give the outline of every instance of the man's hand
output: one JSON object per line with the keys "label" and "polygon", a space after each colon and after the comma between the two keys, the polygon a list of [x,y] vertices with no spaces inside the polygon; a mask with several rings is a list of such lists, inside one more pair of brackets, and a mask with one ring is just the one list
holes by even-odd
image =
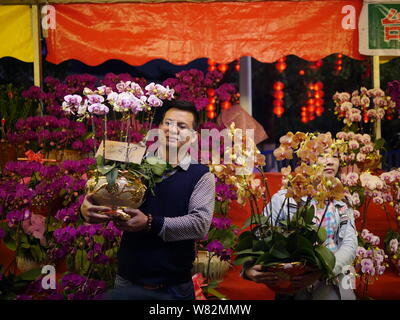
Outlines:
{"label": "man's hand", "polygon": [[124,208],[124,212],[125,212],[131,216],[131,219],[127,220],[128,221],[120,220],[121,219],[115,220],[115,222],[116,226],[121,230],[129,232],[138,232],[144,230],[146,226],[148,219],[148,215],[147,217],[144,213],[137,209],[134,209]]}
{"label": "man's hand", "polygon": [[81,206],[81,211],[82,215],[86,221],[87,222],[92,224],[103,223],[111,220],[111,217],[108,216],[104,214],[101,214],[101,212],[107,212],[112,210],[111,208],[103,206],[98,206],[93,204],[93,200],[92,198],[93,194],[87,194]]}

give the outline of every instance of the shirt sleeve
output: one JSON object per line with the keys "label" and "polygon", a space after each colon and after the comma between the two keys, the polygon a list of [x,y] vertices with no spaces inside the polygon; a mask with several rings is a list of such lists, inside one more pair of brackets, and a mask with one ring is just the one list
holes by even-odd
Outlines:
{"label": "shirt sleeve", "polygon": [[336,263],[333,272],[336,275],[341,275],[343,267],[348,266],[352,264],[356,256],[356,252],[358,244],[357,236],[357,232],[355,226],[353,210],[347,208],[348,222],[340,228],[339,233],[339,239],[341,242],[339,249],[335,252]]}
{"label": "shirt sleeve", "polygon": [[188,214],[180,217],[165,217],[162,225],[161,230],[158,234],[163,240],[167,242],[193,239],[196,240],[204,238],[208,232],[210,227],[214,209],[215,201],[215,176],[209,172],[203,175],[197,183],[194,189],[189,202]]}

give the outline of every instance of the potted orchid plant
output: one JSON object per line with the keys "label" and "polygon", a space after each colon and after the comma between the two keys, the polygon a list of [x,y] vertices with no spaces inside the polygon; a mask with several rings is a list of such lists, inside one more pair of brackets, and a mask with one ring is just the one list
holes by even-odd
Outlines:
{"label": "potted orchid plant", "polygon": [[[280,279],[276,286],[271,289],[277,292],[287,292],[291,290],[291,277],[306,272],[306,266],[318,269],[328,278],[332,278],[335,264],[335,258],[333,254],[324,244],[327,239],[327,233],[322,224],[329,206],[325,206],[326,201],[340,200],[344,195],[344,189],[339,179],[335,177],[326,177],[322,174],[323,168],[317,161],[319,154],[324,153],[332,154],[341,148],[342,142],[333,140],[330,133],[318,134],[297,132],[296,134],[290,133],[280,138],[281,145],[273,152],[277,160],[292,159],[294,152],[302,163],[293,171],[290,167],[282,168],[283,180],[283,189],[286,189],[285,199],[280,208],[273,208],[267,185],[263,179],[264,188],[262,206],[258,205],[256,201],[257,197],[253,197],[252,214],[243,228],[251,227],[249,231],[245,231],[240,235],[236,250],[237,257],[235,263],[247,268],[257,264],[263,265],[265,271],[276,273]],[[317,215],[316,208],[325,208],[322,217]],[[280,215],[287,210],[285,219],[278,220]],[[250,184],[247,191],[253,193],[255,189]],[[274,209],[278,216],[273,215]],[[266,214],[262,214],[264,207]]]}
{"label": "potted orchid plant", "polygon": [[[69,114],[76,116],[78,121],[90,120],[94,130],[95,117],[101,117],[103,124],[103,133],[102,142],[96,156],[97,166],[87,183],[87,191],[93,193],[93,200],[98,204],[114,208],[112,214],[127,218],[120,208],[125,207],[137,208],[142,204],[147,187],[152,190],[154,184],[158,182],[169,165],[160,159],[152,157],[143,158],[145,151],[145,138],[137,144],[131,144],[130,129],[133,119],[140,118],[149,122],[151,129],[156,109],[162,106],[164,100],[173,100],[174,90],[152,82],[143,89],[139,84],[129,81],[121,82],[116,85],[116,91],[104,85],[94,90],[87,88],[83,89],[83,96],[77,95],[68,95],[64,97],[63,110]],[[122,131],[120,137],[123,143],[120,155],[116,158],[107,158],[107,116],[110,111],[121,115],[125,126]],[[133,149],[142,150],[136,162],[131,161],[130,154]]]}

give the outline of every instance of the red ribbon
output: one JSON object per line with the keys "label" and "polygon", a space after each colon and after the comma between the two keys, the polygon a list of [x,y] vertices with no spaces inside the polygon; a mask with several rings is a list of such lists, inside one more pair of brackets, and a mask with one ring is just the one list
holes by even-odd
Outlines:
{"label": "red ribbon", "polygon": [[195,298],[197,300],[207,300],[202,291],[201,287],[208,285],[204,283],[205,279],[201,273],[196,273],[196,274],[192,276],[193,286],[194,284]]}
{"label": "red ribbon", "polygon": [[30,161],[34,161],[42,163],[44,160],[43,161],[43,156],[40,151],[36,153],[35,154],[32,150],[28,150],[25,154],[27,157],[29,162]]}

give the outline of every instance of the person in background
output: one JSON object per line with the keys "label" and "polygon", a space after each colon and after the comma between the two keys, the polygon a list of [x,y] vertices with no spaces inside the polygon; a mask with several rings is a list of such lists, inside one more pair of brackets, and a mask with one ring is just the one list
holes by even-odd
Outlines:
{"label": "person in background", "polygon": [[[356,251],[358,244],[353,211],[342,201],[335,201],[330,203],[322,225],[327,230],[328,238],[325,243],[326,247],[334,253],[336,259],[336,263],[333,271],[335,275],[339,276],[337,284],[328,284],[325,279],[321,278],[321,274],[320,270],[310,269],[305,274],[297,276],[292,279],[292,283],[293,291],[289,294],[276,294],[276,300],[355,300],[355,295],[352,289],[343,288],[341,284],[343,277],[342,271],[344,266],[351,266],[356,255]],[[279,279],[275,273],[267,272],[262,272],[262,265],[256,265],[243,271],[243,278],[275,287]],[[323,154],[318,158],[318,162],[324,166],[323,174],[328,177],[333,177],[337,175],[339,170],[339,158],[335,155]],[[285,210],[279,211],[285,199],[286,190],[281,190],[271,197],[272,208],[272,218],[275,222],[279,216],[277,223],[287,218]],[[326,208],[316,210],[316,216],[321,219]],[[289,208],[290,215],[295,214],[296,208],[294,200],[290,198],[289,202],[294,204],[292,212]],[[264,210],[265,215],[270,215],[269,208],[268,204]]]}

